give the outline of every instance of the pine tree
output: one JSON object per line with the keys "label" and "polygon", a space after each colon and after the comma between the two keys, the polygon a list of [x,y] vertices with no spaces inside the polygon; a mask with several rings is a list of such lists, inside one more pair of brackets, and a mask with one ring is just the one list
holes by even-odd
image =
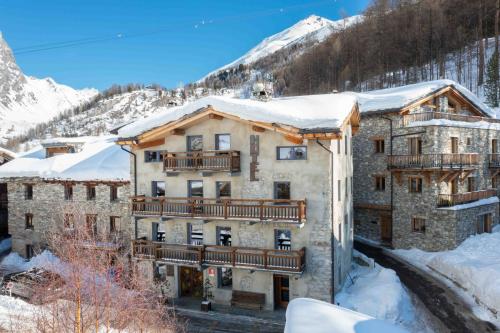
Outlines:
{"label": "pine tree", "polygon": [[500,102],[500,87],[499,80],[500,82],[499,74],[499,70],[498,53],[495,52],[489,60],[487,67],[487,75],[485,85],[485,94],[487,102],[491,107],[498,107]]}

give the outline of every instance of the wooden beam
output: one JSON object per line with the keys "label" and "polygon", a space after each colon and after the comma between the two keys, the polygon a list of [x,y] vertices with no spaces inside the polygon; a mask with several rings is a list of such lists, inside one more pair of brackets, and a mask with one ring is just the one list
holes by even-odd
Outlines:
{"label": "wooden beam", "polygon": [[496,170],[495,169],[492,173],[491,178],[494,178],[500,174],[500,169]]}
{"label": "wooden beam", "polygon": [[136,149],[142,149],[149,148],[165,144],[165,138],[161,138],[163,139],[159,139],[147,142],[142,142],[138,144],[133,146]]}
{"label": "wooden beam", "polygon": [[463,183],[465,180],[474,170],[467,170],[466,172],[465,170],[460,178],[460,182]]}
{"label": "wooden beam", "polygon": [[252,128],[253,131],[258,132],[265,132],[266,129],[255,125],[253,125]]}
{"label": "wooden beam", "polygon": [[285,138],[286,140],[295,144],[301,144],[303,143],[303,139],[300,137],[293,136],[289,135],[285,135]]}
{"label": "wooden beam", "polygon": [[439,179],[439,183],[443,182],[450,174],[450,172],[443,171],[441,174],[440,178]]}
{"label": "wooden beam", "polygon": [[450,178],[447,179],[447,182],[450,182],[457,178],[461,173],[461,171],[459,171],[454,173],[453,173]]}
{"label": "wooden beam", "polygon": [[224,119],[224,117],[218,114],[212,113],[209,114],[209,119],[222,120]]}
{"label": "wooden beam", "polygon": [[172,130],[171,130],[170,134],[173,135],[185,135],[185,130],[180,128],[176,128]]}
{"label": "wooden beam", "polygon": [[431,183],[431,178],[432,172],[430,171],[426,171],[428,172],[424,172],[424,179],[426,183],[426,185],[430,185]]}

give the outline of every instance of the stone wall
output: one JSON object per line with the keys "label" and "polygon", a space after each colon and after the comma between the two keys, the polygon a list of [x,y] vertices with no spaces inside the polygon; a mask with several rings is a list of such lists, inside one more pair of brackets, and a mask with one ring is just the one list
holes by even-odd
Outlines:
{"label": "stone wall", "polygon": [[[77,182],[73,187],[73,200],[65,200],[63,183],[48,182],[38,179],[9,179],[4,181],[8,183],[8,192],[9,232],[12,236],[12,250],[23,256],[26,256],[26,245],[33,245],[35,249],[43,247],[46,242],[44,238],[52,227],[63,224],[65,213],[73,214],[76,221],[85,221],[85,214],[97,214],[97,227],[100,234],[108,233],[110,225],[110,216],[121,217],[117,229],[130,237],[131,227],[128,199],[130,194],[130,188],[128,184],[118,186],[118,200],[110,202],[110,186],[106,184],[96,184],[96,200],[87,201],[87,189],[84,183]],[[33,184],[33,200],[25,200],[25,183]],[[29,213],[33,214],[33,229],[26,229],[25,215]]]}

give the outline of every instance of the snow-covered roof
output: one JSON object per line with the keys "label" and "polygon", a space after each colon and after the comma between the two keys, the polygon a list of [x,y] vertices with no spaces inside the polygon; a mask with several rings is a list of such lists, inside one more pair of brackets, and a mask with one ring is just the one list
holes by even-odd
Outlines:
{"label": "snow-covered roof", "polygon": [[17,154],[11,151],[4,148],[0,147],[0,154],[7,155],[5,156],[10,156],[12,158],[16,158],[17,156]]}
{"label": "snow-covered roof", "polygon": [[476,107],[491,117],[496,117],[495,112],[485,104],[474,94],[466,88],[454,81],[450,80],[437,80],[433,81],[424,82],[398,87],[371,91],[359,93],[355,93],[358,99],[359,108],[361,113],[388,110],[400,109],[440,90],[449,86],[453,87],[472,103]]}
{"label": "snow-covered roof", "polygon": [[129,154],[121,149],[115,142],[116,136],[106,136],[104,137],[86,137],[82,146],[82,150],[76,153],[71,153],[58,155],[48,158],[44,158],[43,147],[39,146],[27,153],[22,155],[8,163],[0,166],[0,178],[38,177],[44,179],[64,180],[87,181],[129,181],[130,177],[129,158]]}
{"label": "snow-covered roof", "polygon": [[291,301],[287,307],[285,333],[300,333],[304,332],[325,333],[371,333],[375,332],[394,333],[404,333],[408,331],[386,322],[342,307],[317,300],[305,298],[299,298]]}
{"label": "snow-covered roof", "polygon": [[45,139],[40,142],[41,145],[45,147],[50,146],[72,145],[77,144],[81,144],[85,143],[89,141],[95,141],[96,137],[90,136],[82,136],[80,137],[57,137]]}
{"label": "snow-covered roof", "polygon": [[175,107],[125,126],[118,131],[118,135],[123,138],[131,138],[158,127],[169,123],[209,106],[217,111],[233,115],[245,120],[287,125],[306,130],[319,129],[338,129],[356,105],[356,96],[349,94],[325,94],[319,95],[274,98],[266,102],[252,99],[241,99],[224,96],[209,96],[184,105],[179,107]]}

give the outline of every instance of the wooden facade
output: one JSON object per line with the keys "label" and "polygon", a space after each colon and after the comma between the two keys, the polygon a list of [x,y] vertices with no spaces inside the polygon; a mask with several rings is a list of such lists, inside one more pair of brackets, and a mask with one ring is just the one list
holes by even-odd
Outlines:
{"label": "wooden facade", "polygon": [[392,170],[411,169],[415,170],[422,169],[467,169],[479,167],[480,158],[479,160],[479,154],[475,153],[466,154],[425,154],[403,155],[392,155],[388,156],[388,169]]}
{"label": "wooden facade", "polygon": [[489,189],[485,190],[477,191],[463,193],[451,194],[439,194],[438,199],[438,204],[437,202],[438,207],[444,207],[453,206],[457,205],[464,204],[480,200],[496,196],[496,189]]}

